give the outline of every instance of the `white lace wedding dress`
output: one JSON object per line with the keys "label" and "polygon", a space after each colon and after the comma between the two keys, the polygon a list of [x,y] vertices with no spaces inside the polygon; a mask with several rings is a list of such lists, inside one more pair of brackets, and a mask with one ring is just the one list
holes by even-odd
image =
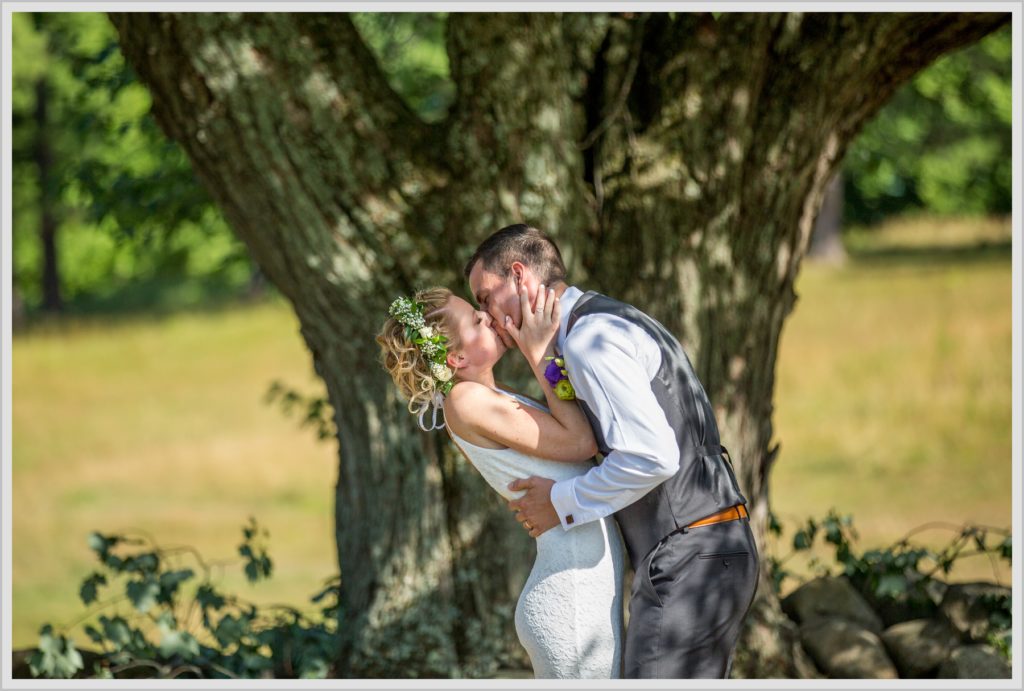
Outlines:
{"label": "white lace wedding dress", "polygon": [[[617,526],[611,516],[566,530],[559,525],[544,533],[536,540],[537,556],[516,608],[515,622],[518,638],[529,654],[536,678],[564,678],[568,679],[619,678],[623,630],[622,582],[625,565],[624,549]],[[568,463],[547,460],[527,455],[511,449],[489,449],[469,443],[450,430],[452,438],[487,482],[506,499],[518,498],[524,493],[507,490],[511,480],[535,475],[558,481],[583,474],[593,466],[590,462]],[[548,410],[528,398],[498,389],[500,393],[512,396],[523,404]]]}

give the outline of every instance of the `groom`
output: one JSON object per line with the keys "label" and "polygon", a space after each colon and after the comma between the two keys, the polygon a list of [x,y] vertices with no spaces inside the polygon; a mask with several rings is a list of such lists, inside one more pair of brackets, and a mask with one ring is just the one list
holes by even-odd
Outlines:
{"label": "groom", "polygon": [[565,267],[556,244],[539,230],[520,224],[500,229],[483,242],[466,265],[465,274],[480,308],[490,313],[502,339],[511,347],[515,344],[503,327],[507,318],[518,327],[521,323],[519,289],[525,285],[532,305],[541,284],[554,288],[560,298],[562,314],[556,341],[578,401],[591,423],[603,460],[584,475],[558,482],[536,476],[514,481],[509,488],[527,493],[508,505],[533,538],[557,526],[566,531],[614,512],[635,571],[623,662],[625,678],[721,678],[727,675],[731,653],[757,585],[758,558],[745,507],[726,449],[721,445],[712,407],[679,342],[661,324],[634,307],[591,291],[585,293],[565,283]]}

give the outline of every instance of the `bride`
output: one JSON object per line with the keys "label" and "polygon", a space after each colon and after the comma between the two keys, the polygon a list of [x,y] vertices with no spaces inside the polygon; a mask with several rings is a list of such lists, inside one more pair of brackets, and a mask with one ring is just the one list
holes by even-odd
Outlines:
{"label": "bride", "polygon": [[[424,430],[442,428],[436,417],[441,409],[453,442],[494,490],[508,501],[523,495],[506,488],[513,479],[534,475],[561,480],[584,474],[592,465],[597,446],[586,417],[574,401],[560,399],[544,374],[546,365],[554,355],[553,344],[560,320],[559,299],[541,287],[532,310],[525,289],[520,293],[523,321],[519,329],[508,323],[505,327],[530,365],[545,395],[547,406],[496,386],[492,369],[507,349],[487,313],[477,310],[445,288],[432,288],[395,300],[377,340],[382,349],[382,361]],[[565,531],[556,527],[536,538],[537,558],[515,608],[515,626],[520,641],[529,655],[537,678],[616,678],[620,676],[624,550],[615,520],[609,517]],[[424,425],[424,416],[432,409],[431,426]]]}

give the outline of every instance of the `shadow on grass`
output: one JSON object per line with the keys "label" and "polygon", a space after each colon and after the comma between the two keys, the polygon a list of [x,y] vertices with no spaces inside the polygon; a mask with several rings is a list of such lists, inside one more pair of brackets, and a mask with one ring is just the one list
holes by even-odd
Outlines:
{"label": "shadow on grass", "polygon": [[940,245],[912,246],[848,247],[848,253],[859,265],[871,268],[889,268],[896,265],[915,266],[939,266],[1004,262],[1010,262],[1012,258],[1012,241],[1007,239],[1003,241],[985,241],[970,245],[960,245],[948,246]]}
{"label": "shadow on grass", "polygon": [[14,324],[14,334],[20,334],[59,331],[74,325],[95,324],[114,326],[142,321],[158,322],[182,313],[216,314],[233,310],[239,307],[280,301],[284,299],[274,285],[263,281],[246,285],[214,274],[214,276],[182,278],[156,276],[135,280],[116,286],[102,294],[85,294],[66,300],[63,311],[57,313],[47,312],[37,309],[29,309]]}

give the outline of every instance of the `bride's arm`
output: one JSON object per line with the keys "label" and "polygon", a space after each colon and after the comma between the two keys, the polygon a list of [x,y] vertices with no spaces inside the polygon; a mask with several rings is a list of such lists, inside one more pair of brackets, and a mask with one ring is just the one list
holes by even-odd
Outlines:
{"label": "bride's arm", "polygon": [[592,431],[584,415],[573,402],[558,401],[577,408],[578,418],[566,425],[553,415],[520,402],[513,398],[497,392],[484,385],[469,381],[456,384],[448,396],[445,405],[445,419],[454,432],[462,437],[467,429],[486,439],[527,454],[554,461],[579,462],[591,459],[597,450]]}

